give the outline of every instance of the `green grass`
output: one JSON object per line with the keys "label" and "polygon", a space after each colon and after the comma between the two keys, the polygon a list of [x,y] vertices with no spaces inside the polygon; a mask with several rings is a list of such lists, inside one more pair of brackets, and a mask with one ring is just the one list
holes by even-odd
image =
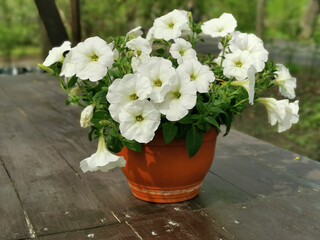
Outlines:
{"label": "green grass", "polygon": [[16,46],[12,51],[12,57],[28,57],[41,54],[41,46]]}

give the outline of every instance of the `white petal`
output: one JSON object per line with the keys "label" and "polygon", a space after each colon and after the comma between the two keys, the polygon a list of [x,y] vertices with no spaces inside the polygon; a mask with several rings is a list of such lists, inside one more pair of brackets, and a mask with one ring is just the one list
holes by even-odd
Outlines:
{"label": "white petal", "polygon": [[49,66],[57,62],[63,62],[64,59],[63,54],[65,52],[71,50],[71,44],[69,41],[65,41],[60,47],[55,47],[50,50],[48,55],[43,63],[44,66]]}
{"label": "white petal", "polygon": [[295,97],[295,90],[294,90],[296,87],[296,78],[292,77],[287,68],[281,64],[277,64],[278,69],[276,72],[277,76],[278,75],[273,82],[278,85],[279,85],[279,90],[282,95],[290,99],[296,98]]}
{"label": "white petal", "polygon": [[233,32],[235,29],[237,25],[237,23],[235,19],[232,15],[232,14],[227,13],[223,13],[219,18],[212,19],[204,23],[201,27],[203,33],[209,35],[214,38],[217,37],[224,37],[228,34]]}
{"label": "white petal", "polygon": [[141,29],[143,27],[139,26],[129,31],[126,35],[127,37],[132,38],[136,38],[142,35],[143,33]]}
{"label": "white petal", "polygon": [[92,105],[88,105],[86,108],[85,107],[81,113],[80,120],[80,124],[82,128],[86,128],[91,126],[92,125],[91,120],[93,116],[93,114],[94,106]]}
{"label": "white petal", "polygon": [[105,141],[103,136],[100,136],[98,146],[97,152],[93,154],[89,157],[85,159],[80,162],[80,168],[81,168],[83,172],[100,170],[101,171],[106,172],[116,167],[124,167],[126,162],[125,161],[123,157],[113,154],[106,148]]}
{"label": "white petal", "polygon": [[173,11],[163,16],[156,19],[155,20],[153,26],[153,36],[157,39],[163,39],[167,41],[172,40],[170,39],[175,39],[181,36],[182,30],[186,30],[188,27],[189,21],[187,16],[184,11],[174,10]]}
{"label": "white petal", "polygon": [[130,140],[135,140],[141,143],[146,143],[152,140],[154,136],[154,134],[158,127],[160,123],[160,113],[152,103],[147,100],[137,100],[125,106],[121,111],[119,115],[120,124],[119,128],[120,128],[121,135]]}
{"label": "white petal", "polygon": [[76,73],[78,77],[84,80],[87,79],[94,82],[99,80],[103,78],[106,74],[108,68],[112,66],[114,59],[114,54],[111,48],[105,41],[98,37],[91,37],[80,43],[73,49],[71,60],[74,64]]}
{"label": "white petal", "polygon": [[71,77],[75,75],[76,74],[75,67],[74,63],[71,61],[72,53],[72,49],[66,56],[63,62],[62,69],[60,75],[60,76]]}
{"label": "white petal", "polygon": [[109,110],[112,117],[115,121],[119,122],[119,118],[118,116],[122,108],[131,102],[137,100],[137,99],[142,100],[148,98],[152,90],[150,83],[147,78],[143,76],[139,73],[132,74],[126,74],[122,79],[118,79],[114,80],[110,86],[106,97],[109,103],[110,103]]}

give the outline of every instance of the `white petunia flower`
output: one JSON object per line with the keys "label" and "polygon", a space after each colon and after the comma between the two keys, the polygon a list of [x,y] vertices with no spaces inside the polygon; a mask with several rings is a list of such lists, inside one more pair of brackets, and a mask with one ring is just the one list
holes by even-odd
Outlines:
{"label": "white petunia flower", "polygon": [[237,50],[237,51],[225,55],[225,58],[222,64],[223,70],[224,75],[229,78],[234,77],[238,80],[243,80],[247,78],[248,76],[248,71],[252,64],[252,58],[250,58],[250,52],[246,51]]}
{"label": "white petunia flower", "polygon": [[299,121],[299,117],[298,113],[299,109],[299,102],[297,99],[296,101],[285,106],[285,109],[286,113],[284,118],[283,121],[279,122],[278,127],[278,132],[282,132],[287,130],[287,129],[291,128],[292,124],[296,123]]}
{"label": "white petunia flower", "polygon": [[147,35],[146,36],[146,40],[147,40],[151,43],[155,40],[154,35],[154,27],[151,27],[148,31]]}
{"label": "white petunia flower", "polygon": [[103,134],[101,135],[99,139],[97,152],[93,154],[89,157],[85,159],[80,162],[80,167],[81,169],[84,173],[88,171],[95,171],[99,170],[103,172],[106,172],[114,168],[119,167],[124,167],[126,163],[125,159],[121,156],[118,156],[112,153],[107,149]]}
{"label": "white petunia flower", "polygon": [[64,55],[63,55],[66,51],[70,51],[71,49],[71,42],[67,41],[66,41],[59,47],[55,47],[50,50],[48,55],[43,63],[44,66],[50,66],[55,63],[57,62],[61,62],[61,64],[64,60]]}
{"label": "white petunia flower", "polygon": [[272,82],[275,84],[279,85],[279,90],[282,95],[290,99],[296,98],[295,97],[295,93],[294,89],[296,88],[296,78],[292,77],[288,70],[285,66],[281,64],[277,64],[278,69],[277,70],[275,73],[277,74],[277,76]]}
{"label": "white petunia flower", "polygon": [[178,68],[179,72],[180,71],[186,72],[190,77],[190,80],[194,85],[197,91],[201,93],[205,93],[209,91],[209,89],[210,83],[214,81],[215,79],[214,73],[210,70],[210,68],[206,65],[201,64],[200,62],[194,59],[190,59],[192,60],[187,60],[182,63]]}
{"label": "white petunia flower", "polygon": [[177,59],[178,64],[182,64],[183,61],[189,59],[196,59],[196,52],[192,47],[191,43],[181,38],[177,38],[176,40],[175,38],[175,43],[171,45],[170,49],[169,51],[173,58]]}
{"label": "white petunia flower", "polygon": [[93,116],[94,105],[88,105],[86,108],[85,107],[81,113],[80,120],[80,124],[82,128],[86,128],[91,126],[92,125],[91,120]]}
{"label": "white petunia flower", "polygon": [[62,68],[61,71],[60,76],[64,76],[68,78],[74,76],[76,74],[75,67],[74,63],[71,61],[72,55],[72,50],[70,50],[70,51],[66,56],[63,62]]}
{"label": "white petunia flower", "polygon": [[158,103],[162,102],[166,94],[170,89],[171,80],[175,75],[175,70],[172,66],[172,62],[168,60],[163,58],[157,57],[150,57],[147,62],[141,65],[140,66],[137,70],[140,73],[148,78],[152,88],[152,91],[149,97],[152,100],[156,103]]}
{"label": "white petunia flower", "polygon": [[108,44],[112,50],[114,55],[114,60],[118,60],[119,54],[119,53],[118,49],[114,47],[114,42],[112,42]]}
{"label": "white petunia flower", "polygon": [[115,121],[119,122],[119,114],[122,108],[128,104],[133,101],[142,100],[148,98],[152,90],[150,83],[147,78],[138,73],[133,74],[127,74],[121,79],[117,79],[113,81],[108,90],[106,98],[110,104],[109,111],[112,117]]}
{"label": "white petunia flower", "polygon": [[286,113],[286,105],[287,107],[289,103],[287,99],[281,100],[277,100],[273,98],[259,98],[256,100],[260,103],[264,104],[267,110],[268,115],[268,119],[269,123],[273,126],[274,125],[278,122],[282,122],[285,117]]}
{"label": "white petunia flower", "polygon": [[156,19],[155,20],[153,25],[154,29],[153,30],[153,34],[156,39],[163,39],[167,41],[180,37],[182,33],[182,31],[187,29],[189,24],[188,16],[186,15],[184,11],[176,10],[176,9],[171,12],[167,14]]}
{"label": "white petunia flower", "polygon": [[138,69],[142,64],[147,63],[150,58],[150,56],[148,55],[142,55],[139,57],[132,57],[131,61],[131,65],[133,72],[137,72]]}
{"label": "white petunia flower", "polygon": [[137,27],[129,31],[126,35],[128,38],[132,39],[136,38],[140,36],[142,36],[143,33],[141,29],[143,28],[140,26]]}
{"label": "white petunia flower", "polygon": [[214,38],[219,37],[224,37],[228,34],[233,32],[237,26],[237,22],[231,13],[224,13],[218,18],[212,19],[208,21],[203,23],[201,27],[203,33],[209,35]]}
{"label": "white petunia flower", "polygon": [[146,143],[150,142],[153,138],[158,127],[160,125],[161,115],[154,105],[154,104],[147,100],[138,100],[127,105],[122,109],[119,115],[120,122],[120,126],[119,126],[122,136],[129,140],[135,140],[141,143]]}
{"label": "white petunia flower", "polygon": [[255,77],[256,69],[253,67],[255,66],[251,66],[248,71],[248,78],[244,80],[238,81],[240,80],[238,80],[231,82],[231,85],[240,86],[246,89],[248,93],[249,103],[249,104],[253,105],[254,99],[255,81]]}
{"label": "white petunia flower", "polygon": [[232,53],[238,50],[244,51],[248,51],[250,54],[250,59],[251,57],[253,61],[252,65],[253,64],[259,73],[261,71],[264,69],[265,63],[268,59],[268,51],[264,48],[262,40],[255,35],[253,34],[242,33],[237,31],[232,34],[232,37],[229,46],[229,47]]}
{"label": "white petunia flower", "polygon": [[88,79],[93,82],[100,80],[107,74],[108,68],[112,66],[114,59],[114,54],[111,48],[105,41],[98,37],[91,37],[80,43],[74,48],[72,55],[71,60],[75,65],[75,69],[78,77],[84,80]]}
{"label": "white petunia flower", "polygon": [[149,41],[145,39],[140,36],[136,38],[131,40],[126,43],[126,47],[134,51],[136,57],[139,57],[145,55],[149,55],[152,51],[151,45]]}
{"label": "white petunia flower", "polygon": [[162,114],[166,115],[166,118],[170,121],[178,121],[184,117],[188,114],[188,110],[193,108],[195,106],[197,97],[197,92],[195,86],[190,82],[190,78],[188,74],[182,71],[177,70],[176,78],[174,80],[170,90],[166,95],[164,100],[159,106],[159,110]]}

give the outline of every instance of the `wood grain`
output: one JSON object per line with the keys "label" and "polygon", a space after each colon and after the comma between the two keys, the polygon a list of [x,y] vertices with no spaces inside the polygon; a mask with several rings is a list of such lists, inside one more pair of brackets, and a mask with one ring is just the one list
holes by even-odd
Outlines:
{"label": "wood grain", "polygon": [[84,239],[88,240],[92,239],[97,240],[139,240],[139,238],[136,234],[127,224],[123,223],[121,224],[116,224],[92,229],[82,230],[72,232],[68,232],[51,235],[49,235],[37,238],[37,239],[42,240],[80,240]]}
{"label": "wood grain", "polygon": [[[79,167],[79,162],[96,151],[96,142],[87,141],[87,129],[81,129],[78,123],[81,109],[75,106],[68,106],[64,104],[66,97],[59,87],[57,80],[45,74],[32,74],[28,75],[0,77],[0,107],[1,111],[0,126],[0,157],[6,169],[0,167],[0,185],[7,186],[0,190],[0,211],[9,212],[14,208],[12,216],[0,215],[0,222],[6,224],[5,239],[14,239],[15,228],[21,233],[16,239],[29,237],[22,209],[25,209],[36,236],[43,240],[68,239],[89,239],[89,234],[94,234],[94,239],[242,239],[246,240],[261,239],[304,239],[317,240],[320,233],[320,164],[307,158],[285,150],[233,130],[228,137],[219,136],[213,164],[205,179],[199,195],[190,201],[172,204],[156,204],[144,202],[133,197],[126,181],[120,169],[115,169],[107,173],[96,172],[83,174]],[[17,229],[12,222],[14,218],[22,224]],[[12,200],[6,209],[7,202]]]}
{"label": "wood grain", "polygon": [[[3,114],[0,120],[0,125],[6,127],[1,130],[0,135],[0,139],[10,139],[10,141],[2,141],[0,147],[0,155],[15,185],[20,197],[23,206],[30,220],[31,224],[36,236],[40,235],[99,226],[117,222],[110,212],[106,211],[102,203],[93,195],[91,190],[81,179],[77,174],[66,162],[63,158],[50,144],[30,121],[26,112],[12,103],[11,107],[2,108]],[[2,98],[9,98],[9,95],[2,95]]]}
{"label": "wood grain", "polygon": [[0,239],[15,239],[26,238],[30,236],[29,231],[22,206],[21,205],[16,192],[15,193],[14,187],[9,178],[6,171],[0,161],[0,205],[0,224],[1,228],[0,235]]}

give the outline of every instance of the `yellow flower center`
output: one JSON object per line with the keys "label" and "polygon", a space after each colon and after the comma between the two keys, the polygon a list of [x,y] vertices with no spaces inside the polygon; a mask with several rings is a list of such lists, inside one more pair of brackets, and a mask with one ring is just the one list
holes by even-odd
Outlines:
{"label": "yellow flower center", "polygon": [[137,100],[139,98],[135,93],[129,96],[131,100]]}
{"label": "yellow flower center", "polygon": [[95,54],[91,56],[92,61],[98,61],[99,57]]}
{"label": "yellow flower center", "polygon": [[238,61],[235,63],[236,67],[242,67],[242,65],[243,65],[241,61]]}
{"label": "yellow flower center", "polygon": [[178,92],[174,92],[173,94],[175,98],[179,99],[181,97],[181,93],[177,91]]}
{"label": "yellow flower center", "polygon": [[182,48],[179,52],[180,55],[183,56],[184,56],[185,50],[183,49]]}
{"label": "yellow flower center", "polygon": [[163,86],[162,85],[162,81],[159,79],[158,79],[154,81],[154,86],[159,87]]}
{"label": "yellow flower center", "polygon": [[174,25],[175,24],[171,22],[171,23],[168,24],[168,27],[171,29],[173,29]]}
{"label": "yellow flower center", "polygon": [[195,73],[192,73],[190,76],[190,80],[193,81],[195,81],[197,77],[193,74]]}
{"label": "yellow flower center", "polygon": [[137,116],[136,117],[136,121],[141,122],[145,119],[140,115],[139,115]]}

